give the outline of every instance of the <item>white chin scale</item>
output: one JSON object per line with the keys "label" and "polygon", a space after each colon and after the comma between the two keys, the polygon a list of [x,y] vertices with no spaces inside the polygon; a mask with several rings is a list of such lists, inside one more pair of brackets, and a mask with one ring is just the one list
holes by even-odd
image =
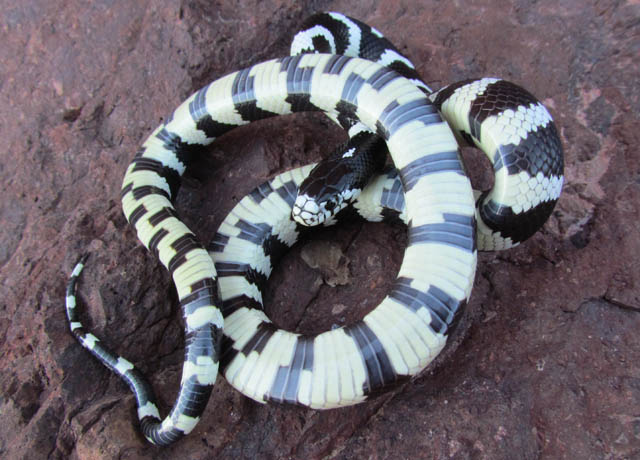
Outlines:
{"label": "white chin scale", "polygon": [[322,224],[327,217],[329,217],[329,212],[322,208],[313,200],[306,195],[298,195],[291,211],[291,217],[298,223],[307,227],[311,227]]}
{"label": "white chin scale", "polygon": [[306,195],[299,195],[296,199],[292,211],[292,218],[298,223],[305,226],[316,226],[322,224],[326,217],[323,209],[313,200]]}
{"label": "white chin scale", "polygon": [[336,213],[345,207],[347,203],[343,201],[333,208],[331,211],[327,210],[323,204],[319,205],[316,201],[312,199],[307,195],[299,195],[294,203],[292,211],[292,217],[295,222],[305,226],[316,226],[324,224],[331,224],[332,218]]}

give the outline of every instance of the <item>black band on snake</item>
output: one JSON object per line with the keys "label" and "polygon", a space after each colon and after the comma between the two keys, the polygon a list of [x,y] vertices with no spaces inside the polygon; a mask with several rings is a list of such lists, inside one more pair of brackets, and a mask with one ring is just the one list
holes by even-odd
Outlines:
{"label": "black band on snake", "polygon": [[[534,97],[516,85],[493,78],[461,82],[432,93],[405,58],[375,29],[336,12],[313,16],[294,40],[292,52],[324,51],[333,54],[305,54],[264,62],[214,81],[191,96],[151,134],[126,171],[122,192],[123,211],[144,245],[159,258],[173,276],[186,324],[186,353],[179,395],[169,415],[162,421],[149,386],[131,363],[107,350],[96,337],[82,329],[76,310],[75,286],[85,259],[74,268],[67,291],[67,312],[73,334],[96,357],[128,383],[136,397],[143,435],[154,444],[168,445],[193,429],[205,407],[221,361],[223,373],[233,386],[257,401],[287,402],[321,409],[354,404],[423,370],[443,348],[470,295],[476,264],[476,220],[478,227],[477,247],[488,249],[509,247],[527,238],[545,222],[559,196],[562,184],[562,149],[550,115]],[[313,336],[296,334],[277,329],[263,312],[261,291],[278,257],[299,238],[303,223],[334,224],[347,202],[367,220],[401,219],[408,224],[409,242],[395,285],[380,305],[355,324]],[[179,218],[173,204],[182,175],[202,148],[234,127],[272,116],[303,111],[322,111],[350,132],[350,143],[318,168],[298,197],[298,188],[312,169],[312,165],[284,173],[260,186],[238,203],[219,229],[207,251]],[[456,137],[484,149],[492,162],[496,175],[494,189],[479,194],[477,211],[471,187],[460,160]],[[336,158],[356,159],[357,168],[379,170],[385,159],[359,159],[360,151],[385,151],[385,142],[397,171],[389,170],[373,178],[359,195],[362,179]],[[318,203],[317,196],[324,194],[317,181],[322,175],[330,188],[338,189],[334,204]],[[352,175],[349,182],[333,173],[340,169]],[[343,56],[354,53],[379,62]]]}

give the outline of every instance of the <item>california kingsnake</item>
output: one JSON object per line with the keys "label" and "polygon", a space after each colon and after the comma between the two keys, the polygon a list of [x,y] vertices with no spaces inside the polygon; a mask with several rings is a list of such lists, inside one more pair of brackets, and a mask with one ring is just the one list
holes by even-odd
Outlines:
{"label": "california kingsnake", "polygon": [[[129,362],[109,352],[80,324],[75,306],[75,286],[83,261],[74,269],[67,290],[67,310],[72,332],[81,343],[129,384],[135,394],[143,433],[150,442],[167,446],[193,429],[205,407],[218,370],[223,321],[219,305],[226,315],[223,371],[230,382],[258,401],[285,401],[322,408],[358,403],[372,392],[421,371],[439,353],[470,295],[476,266],[475,214],[473,193],[460,161],[455,137],[424,93],[430,91],[372,61],[336,55],[304,54],[265,62],[216,80],[191,96],[149,137],[128,168],[122,186],[123,211],[145,246],[169,269],[176,285],[186,325],[186,354],[179,395],[168,417],[162,422],[149,386]],[[336,121],[360,122],[385,139],[401,181],[395,180],[393,172],[379,176],[364,193],[356,207],[369,217],[386,213],[377,205],[390,203],[391,214],[406,217],[410,240],[393,291],[359,323],[311,337],[277,330],[263,314],[259,289],[271,271],[273,258],[294,241],[301,228],[288,217],[299,185],[311,168],[307,167],[282,174],[245,197],[225,220],[210,247],[216,266],[203,246],[178,218],[172,202],[178,190],[181,176],[196,154],[194,147],[204,146],[234,127],[271,116],[300,111],[323,111]],[[510,214],[529,209],[549,215],[562,185],[562,160],[559,140],[547,111],[527,93],[508,94],[510,100],[527,104],[498,115],[495,109],[484,116],[470,117],[479,99],[490,99],[518,87],[487,79],[445,88],[434,97],[441,110],[461,117],[461,125],[482,139],[489,124],[502,124],[510,131],[501,147],[495,146],[494,169],[506,179],[495,184],[534,182],[547,193],[542,199],[528,198],[520,202],[488,200],[497,204],[497,215],[502,217],[504,205],[511,205]],[[344,16],[330,13],[311,26],[311,34],[330,35],[347,27],[346,41],[380,33]],[[545,134],[543,154],[526,140],[534,137],[527,129]]]}

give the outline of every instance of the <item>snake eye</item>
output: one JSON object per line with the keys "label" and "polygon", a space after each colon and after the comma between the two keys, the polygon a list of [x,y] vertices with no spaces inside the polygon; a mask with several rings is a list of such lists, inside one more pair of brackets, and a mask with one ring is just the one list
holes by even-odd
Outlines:
{"label": "snake eye", "polygon": [[334,201],[328,201],[325,205],[325,209],[328,211],[332,211],[336,206],[336,202]]}

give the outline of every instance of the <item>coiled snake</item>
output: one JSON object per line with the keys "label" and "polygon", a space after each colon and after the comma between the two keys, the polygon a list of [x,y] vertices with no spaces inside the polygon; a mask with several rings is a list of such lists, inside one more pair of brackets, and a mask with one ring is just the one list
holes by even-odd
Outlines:
{"label": "coiled snake", "polygon": [[[563,156],[556,129],[546,109],[532,95],[512,83],[488,78],[457,83],[434,93],[422,82],[410,62],[375,29],[338,13],[321,13],[309,19],[292,44],[292,56],[261,63],[219,79],[194,93],[150,135],[127,169],[122,188],[123,211],[144,245],[159,258],[173,277],[183,311],[186,345],[180,390],[170,414],[162,421],[149,385],[131,363],[107,350],[78,320],[75,289],[85,258],[74,269],[67,288],[67,313],[73,335],[102,362],[125,380],[135,394],[142,431],[149,442],[168,445],[192,430],[204,410],[220,365],[225,378],[236,388],[257,401],[287,402],[317,408],[329,408],[359,403],[369,395],[420,372],[439,354],[468,301],[475,273],[477,249],[498,249],[513,246],[533,234],[550,215],[562,187]],[[395,285],[383,302],[357,323],[310,337],[277,329],[263,312],[261,291],[278,257],[299,238],[302,223],[331,225],[352,210],[370,220],[400,219],[408,224],[409,241]],[[235,127],[263,118],[300,111],[322,111],[348,131],[351,137],[346,146],[320,165],[297,193],[314,165],[288,171],[261,185],[236,205],[206,249],[180,220],[172,204],[184,173],[201,148]],[[496,176],[493,190],[477,194],[476,200],[460,160],[457,139],[482,148],[492,162]],[[396,169],[377,174],[361,192],[360,168],[378,171],[385,161],[367,156],[370,151],[385,152],[387,146]],[[327,199],[318,199],[320,181],[337,190]],[[348,189],[339,189],[346,180],[335,171],[347,172]],[[331,54],[298,54],[318,51]]]}

